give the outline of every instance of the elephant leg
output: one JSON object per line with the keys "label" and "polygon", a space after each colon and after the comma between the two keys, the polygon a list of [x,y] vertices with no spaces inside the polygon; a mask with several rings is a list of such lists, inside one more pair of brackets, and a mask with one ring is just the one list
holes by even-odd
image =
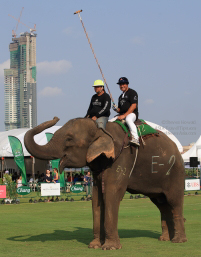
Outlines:
{"label": "elephant leg", "polygon": [[90,243],[88,247],[96,249],[101,247],[104,242],[105,238],[104,227],[104,206],[102,192],[101,183],[97,180],[96,176],[94,176],[94,180],[92,197],[92,201],[93,217],[93,230],[94,238]]}
{"label": "elephant leg", "polygon": [[[172,215],[170,207],[167,202],[165,203],[159,203],[157,199],[158,198],[150,198],[153,203],[157,206],[161,214],[161,220],[162,234],[159,238],[160,241],[170,241],[170,237],[169,230],[168,228],[172,228],[170,230],[170,233],[173,229],[174,228],[173,223]],[[173,233],[171,236],[172,237],[173,237]]]}
{"label": "elephant leg", "polygon": [[114,185],[111,185],[110,188],[107,188],[104,196],[105,210],[105,220],[104,224],[105,232],[105,242],[103,246],[102,247],[103,250],[110,250],[121,249],[122,247],[120,243],[120,239],[119,238],[117,224],[118,226],[118,213],[120,202],[124,194],[124,192],[122,193],[117,190]]}
{"label": "elephant leg", "polygon": [[157,206],[161,213],[162,234],[159,238],[159,240],[163,241],[167,241],[171,240],[174,243],[179,243],[186,242],[187,240],[185,233],[184,222],[184,220],[182,212],[183,200],[183,196],[179,197],[179,193],[177,196],[167,197],[163,197],[161,202],[161,198],[151,198],[152,202]]}
{"label": "elephant leg", "polygon": [[[171,234],[173,234],[173,237],[170,238],[173,243],[179,243],[186,242],[187,240],[185,232],[184,222],[183,211],[183,196],[182,194],[179,198],[179,195],[175,195],[177,196],[172,196],[172,198],[168,199],[167,197],[167,200],[168,202],[171,207],[173,223],[174,227],[172,228]],[[168,226],[169,230],[170,231],[170,228]]]}

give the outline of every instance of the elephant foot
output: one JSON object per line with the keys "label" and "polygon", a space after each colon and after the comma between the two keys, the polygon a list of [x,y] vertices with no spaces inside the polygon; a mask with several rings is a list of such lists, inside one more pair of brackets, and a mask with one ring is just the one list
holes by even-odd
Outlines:
{"label": "elephant foot", "polygon": [[157,239],[160,241],[170,241],[169,234],[163,234]]}
{"label": "elephant foot", "polygon": [[102,250],[114,250],[121,249],[122,247],[120,243],[120,240],[118,239],[116,240],[106,240],[106,241],[102,246]]}
{"label": "elephant foot", "polygon": [[94,239],[93,242],[92,240],[88,246],[88,248],[91,248],[96,249],[101,248],[101,244],[100,239]]}
{"label": "elephant foot", "polygon": [[183,236],[176,235],[171,241],[173,243],[182,243],[187,242],[187,239],[185,235]]}

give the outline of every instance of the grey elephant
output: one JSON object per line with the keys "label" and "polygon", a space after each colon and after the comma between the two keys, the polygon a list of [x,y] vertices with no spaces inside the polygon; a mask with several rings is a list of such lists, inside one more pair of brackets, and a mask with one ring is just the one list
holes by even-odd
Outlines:
{"label": "grey elephant", "polygon": [[158,137],[151,137],[146,140],[146,145],[142,145],[138,148],[128,145],[125,147],[125,134],[121,127],[116,123],[108,122],[105,130],[98,128],[93,120],[86,118],[79,118],[70,120],[58,130],[55,133],[50,142],[43,146],[35,144],[34,136],[57,123],[59,119],[56,116],[53,120],[45,122],[34,128],[29,130],[25,135],[24,141],[27,149],[34,157],[41,159],[60,159],[60,172],[66,167],[76,168],[85,166],[89,166],[93,174],[93,194],[92,198],[94,239],[89,245],[90,248],[114,249],[121,249],[120,240],[118,234],[118,212],[120,203],[126,191],[135,194],[139,193],[149,197],[153,203],[157,206],[161,214],[162,234],[158,240],[166,241],[171,240],[172,242],[179,243],[187,241],[185,233],[183,214],[184,182],[184,168],[182,159],[175,143],[168,138],[164,133],[160,132]]}

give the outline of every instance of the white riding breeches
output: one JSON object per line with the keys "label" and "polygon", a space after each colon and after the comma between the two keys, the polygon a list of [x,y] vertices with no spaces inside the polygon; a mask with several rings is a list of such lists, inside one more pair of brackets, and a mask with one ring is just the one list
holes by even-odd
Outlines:
{"label": "white riding breeches", "polygon": [[128,126],[130,130],[132,135],[135,139],[139,140],[138,134],[137,132],[137,128],[135,124],[133,123],[136,121],[136,117],[135,113],[131,113],[127,115],[125,119]]}

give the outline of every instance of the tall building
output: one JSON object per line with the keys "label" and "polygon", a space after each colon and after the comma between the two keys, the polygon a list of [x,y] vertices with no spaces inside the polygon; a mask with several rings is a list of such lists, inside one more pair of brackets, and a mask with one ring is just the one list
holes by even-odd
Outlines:
{"label": "tall building", "polygon": [[19,38],[12,38],[12,42],[9,46],[10,54],[10,69],[4,69],[4,92],[5,114],[5,129],[7,130],[19,128],[31,128],[37,126],[37,107],[36,84],[36,34],[32,33],[25,32],[20,34]]}

